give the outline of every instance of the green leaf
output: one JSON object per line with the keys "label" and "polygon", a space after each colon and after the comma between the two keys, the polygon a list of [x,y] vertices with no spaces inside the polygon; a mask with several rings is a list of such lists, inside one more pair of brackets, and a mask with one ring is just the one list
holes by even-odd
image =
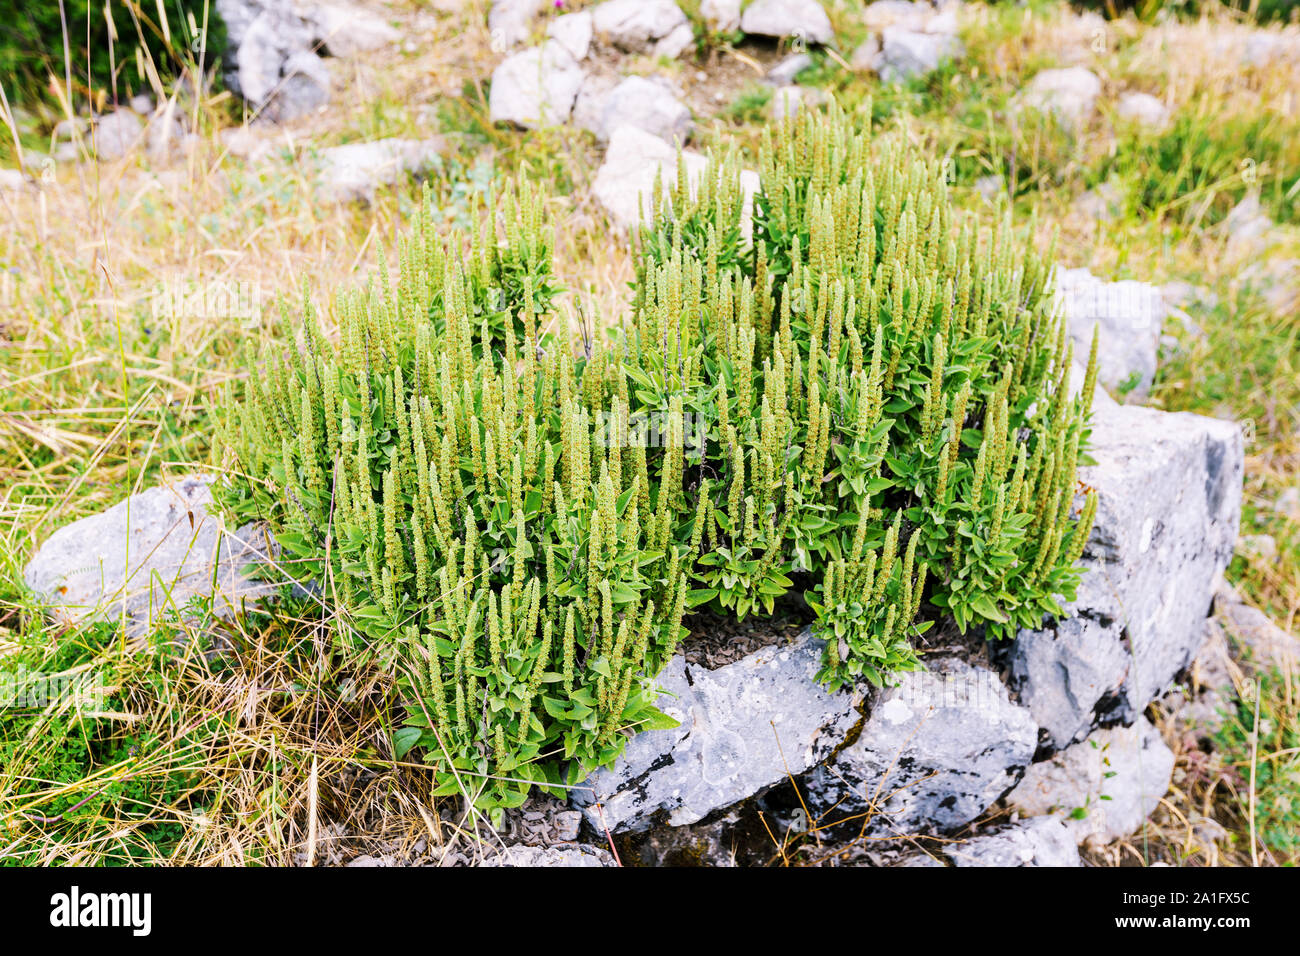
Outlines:
{"label": "green leaf", "polygon": [[421,738],[423,731],[417,727],[401,727],[392,734],[392,742],[395,759],[401,759],[412,749]]}
{"label": "green leaf", "polygon": [[719,592],[717,588],[705,588],[701,589],[693,589],[688,592],[686,599],[687,606],[692,608],[708,602],[718,596]]}
{"label": "green leaf", "polygon": [[1000,623],[1005,623],[1009,620],[997,607],[988,595],[982,593],[974,596],[970,603],[972,608],[984,618]]}

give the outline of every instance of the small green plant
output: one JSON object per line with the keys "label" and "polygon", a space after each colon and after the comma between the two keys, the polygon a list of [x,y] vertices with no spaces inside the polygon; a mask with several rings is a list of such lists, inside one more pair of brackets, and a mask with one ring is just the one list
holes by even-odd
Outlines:
{"label": "small green plant", "polygon": [[1244,681],[1214,739],[1215,749],[1224,755],[1233,772],[1233,791],[1243,819],[1247,822],[1260,848],[1280,865],[1294,864],[1300,857],[1300,734],[1295,717],[1295,678],[1270,665],[1259,669],[1257,678]]}
{"label": "small green plant", "polygon": [[[216,716],[173,736],[153,725],[134,725],[132,695],[168,696],[150,654],[124,663],[113,659],[116,623],[91,624],[80,631],[0,658],[0,815],[13,833],[24,832],[26,852],[8,850],[7,860],[30,865],[81,862],[92,857],[104,866],[151,863],[171,855],[184,836],[184,827],[176,820],[184,813],[198,812],[210,798],[195,759],[205,737],[221,723]],[[96,856],[81,857],[74,848],[99,829],[114,833],[107,845],[95,847]]]}
{"label": "small green plant", "polygon": [[684,391],[710,439],[698,467],[706,533],[692,602],[714,601],[722,611],[769,604],[793,584],[788,572],[799,571],[828,647],[822,678],[834,687],[860,676],[881,684],[893,671],[918,666],[910,639],[930,624],[917,619],[928,574],[930,606],[997,639],[1063,613],[1058,598],[1072,599],[1078,578],[1076,565],[1095,513],[1095,497],[1077,495],[1075,472],[1095,380],[1095,344],[1079,395],[1070,395],[1071,354],[1062,318],[1051,313],[1046,259],[1013,240],[1008,223],[984,236],[952,214],[939,166],[917,160],[894,141],[875,143],[834,108],[827,119],[810,113],[778,127],[764,143],[751,246],[742,239],[742,184],[734,156],[721,159],[692,195],[681,169],[674,192],[661,191],[655,224],[643,236],[637,316],[625,348],[649,387],[635,391],[639,413],[661,409],[674,391]]}
{"label": "small green plant", "polygon": [[762,119],[766,109],[773,96],[773,91],[771,87],[763,85],[753,85],[743,90],[722,112],[724,116],[738,123],[743,123]]}
{"label": "small green plant", "polygon": [[1075,472],[1095,370],[1095,355],[1080,396],[1068,393],[1071,358],[1062,321],[1049,312],[1044,261],[1011,239],[1009,224],[985,237],[952,215],[937,165],[916,160],[895,141],[875,143],[835,107],[827,119],[808,112],[767,139],[761,157],[762,188],[750,199],[734,152],[718,158],[694,189],[681,159],[675,188],[657,188],[655,224],[641,234],[632,316],[602,343],[585,340],[580,351],[551,312],[557,293],[538,195],[525,189],[492,199],[467,236],[436,237],[428,214],[401,250],[399,276],[339,302],[339,345],[331,344],[308,308],[301,343],[266,353],[241,398],[226,403],[224,442],[232,457],[218,497],[237,520],[269,519],[294,571],[345,612],[349,651],[378,659],[396,676],[407,725],[394,736],[399,756],[415,748],[434,766],[441,793],[460,792],[490,811],[522,803],[531,786],[568,786],[620,754],[628,733],[669,723],[654,706],[654,679],[681,640],[685,607],[708,604],[724,615],[771,614],[779,596],[802,589],[828,648],[819,678],[834,689],[861,678],[879,684],[920,663],[912,639],[942,613],[997,638],[1061,612],[1058,597],[1072,597],[1096,499],[1087,495],[1075,520]]}
{"label": "small green plant", "polygon": [[[508,239],[497,242],[495,207],[478,224],[465,250],[442,248],[426,222],[402,251],[400,282],[342,302],[341,350],[331,346],[308,311],[301,348],[267,355],[242,404],[232,405],[227,438],[237,464],[220,497],[238,516],[270,519],[299,579],[324,583],[329,597],[349,613],[356,651],[379,655],[398,676],[411,730],[397,735],[400,754],[419,743],[444,792],[466,792],[483,809],[516,806],[532,786],[571,783],[618,755],[627,732],[665,722],[653,705],[652,680],[678,643],[694,544],[675,527],[678,504],[672,483],[651,484],[643,455],[623,456],[622,443],[606,436],[626,426],[626,382],[603,360],[572,360],[566,343],[542,334],[538,321],[555,291],[536,196],[501,204]],[[680,470],[684,439],[680,428],[668,435],[662,468]]]}

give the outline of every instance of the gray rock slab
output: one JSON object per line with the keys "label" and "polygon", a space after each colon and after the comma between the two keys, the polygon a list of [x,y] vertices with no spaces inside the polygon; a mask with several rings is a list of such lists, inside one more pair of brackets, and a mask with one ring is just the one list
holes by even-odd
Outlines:
{"label": "gray rock slab", "polygon": [[769,70],[765,78],[765,82],[779,87],[786,86],[794,83],[799,73],[813,65],[813,59],[806,53],[794,53],[784,58]]}
{"label": "gray rock slab", "polygon": [[897,26],[891,26],[884,29],[882,36],[882,50],[879,61],[881,78],[887,82],[898,82],[933,72],[946,60],[954,59],[963,55],[964,49],[960,41],[954,36],[944,33],[929,33],[905,29]]}
{"label": "gray rock slab", "polygon": [[991,833],[987,833],[947,846],[944,851],[945,856],[954,867],[1078,867],[1082,865],[1074,833],[1060,820],[1049,816],[1011,824]]}
{"label": "gray rock slab", "polygon": [[537,15],[548,5],[546,0],[493,0],[488,13],[488,26],[494,49],[500,51],[504,51],[527,41],[531,35]]}
{"label": "gray rock slab", "polygon": [[490,118],[493,122],[508,121],[527,128],[559,125],[567,121],[584,78],[584,71],[563,44],[550,39],[543,45],[521,51],[506,58],[494,69],[489,99]]}
{"label": "gray rock slab", "polygon": [[1039,71],[1018,95],[1018,101],[1021,105],[1053,115],[1065,126],[1076,127],[1084,123],[1094,114],[1101,89],[1100,79],[1091,70],[1077,66]]}
{"label": "gray rock slab", "polygon": [[1049,815],[1067,825],[1077,842],[1100,846],[1136,833],[1168,792],[1176,758],[1146,717],[1141,717],[1133,726],[1097,730],[1085,740],[1031,766],[1018,786],[1007,798],[1008,804],[1028,816]]}
{"label": "gray rock slab", "polygon": [[739,30],[741,21],[741,0],[701,0],[699,7],[699,14],[711,30],[721,33],[729,33]]}
{"label": "gray rock slab", "polygon": [[315,39],[331,56],[345,57],[380,49],[395,43],[401,39],[401,34],[380,16],[355,4],[343,2],[319,2],[301,7],[303,17],[311,27]]}
{"label": "gray rock slab", "polygon": [[321,171],[316,193],[322,200],[331,202],[372,201],[379,187],[394,184],[407,175],[421,176],[431,169],[445,148],[441,139],[419,140],[389,138],[369,142],[348,144],[323,150],[321,154]]}
{"label": "gray rock slab", "polygon": [[[606,210],[617,227],[629,231],[641,225],[649,211],[657,175],[669,188],[677,182],[677,149],[657,136],[631,125],[621,125],[611,133],[604,161],[593,182],[593,196]],[[752,230],[752,212],[753,198],[759,187],[759,176],[750,169],[740,173],[742,192],[742,234],[747,240]],[[682,150],[690,188],[694,190],[708,165],[707,157],[689,150]]]}
{"label": "gray rock slab", "polygon": [[797,38],[809,43],[822,44],[831,42],[834,38],[833,29],[824,8],[817,0],[753,0],[741,13],[741,30],[748,34],[776,37]]}
{"label": "gray rock slab", "polygon": [[1022,631],[1009,650],[1010,681],[1043,730],[1045,743],[1056,748],[1067,746],[1102,721],[1130,721],[1189,664],[1205,638],[1205,622],[1220,577],[1232,555],[1239,521],[1244,467],[1242,434],[1237,424],[1195,415],[1099,402],[1094,410],[1091,454],[1097,463],[1080,469],[1080,479],[1098,490],[1098,516],[1084,554],[1085,574],[1077,597],[1060,623],[1035,631]]}
{"label": "gray rock slab", "polygon": [[857,738],[805,778],[807,800],[823,826],[854,816],[853,827],[864,826],[869,833],[901,835],[936,829],[949,830],[972,821],[1017,783],[1037,747],[1037,724],[1027,709],[1011,701],[1001,680],[992,672],[951,657],[933,660],[926,671],[903,674],[899,685],[878,696]]}
{"label": "gray rock slab", "polygon": [[1138,92],[1124,92],[1119,98],[1116,108],[1116,113],[1120,118],[1152,131],[1159,131],[1167,125],[1169,120],[1169,110],[1159,99],[1149,94]]}
{"label": "gray rock slab", "polygon": [[633,737],[612,769],[596,771],[573,795],[594,827],[616,831],[644,828],[657,818],[671,825],[693,824],[715,810],[727,807],[783,780],[803,773],[831,754],[858,720],[853,694],[829,694],[815,679],[823,644],[805,632],[792,643],[766,647],[741,660],[713,670],[687,663],[681,655],[674,658],[660,675],[660,709],[680,722],[678,728],[644,732]]}
{"label": "gray rock slab", "polygon": [[1098,381],[1113,394],[1142,398],[1148,393],[1157,370],[1160,335],[1168,309],[1158,286],[1132,280],[1107,282],[1094,276],[1085,268],[1055,270],[1055,293],[1058,306],[1064,311],[1076,358],[1086,362],[1095,328],[1098,332]]}
{"label": "gray rock slab", "polygon": [[590,11],[585,10],[575,13],[562,15],[552,20],[547,29],[547,36],[557,41],[568,51],[575,61],[583,61],[589,53],[593,37],[593,18]]}
{"label": "gray rock slab", "polygon": [[600,107],[598,139],[607,142],[613,131],[621,126],[628,125],[638,128],[670,143],[682,143],[689,137],[693,124],[690,110],[677,98],[665,82],[632,75],[624,79],[609,91]]}
{"label": "gray rock slab", "polygon": [[690,25],[686,16],[673,0],[607,0],[591,9],[594,34],[601,42],[627,52],[663,55],[673,58],[680,54],[684,48],[681,30],[685,28],[688,44],[690,40]]}
{"label": "gray rock slab", "polygon": [[133,150],[141,141],[144,135],[144,123],[138,115],[127,109],[120,109],[97,117],[92,130],[92,147],[98,160],[110,162],[121,159]]}
{"label": "gray rock slab", "polygon": [[190,475],[134,495],[99,514],[84,518],[55,531],[41,546],[23,573],[27,586],[46,602],[55,618],[72,624],[87,619],[112,619],[125,615],[127,631],[132,637],[147,633],[153,621],[183,610],[192,599],[212,597],[213,611],[224,616],[276,593],[286,580],[253,580],[244,573],[245,566],[273,561],[279,550],[262,527],[251,524],[232,532],[224,527],[218,515],[212,512],[208,476]]}

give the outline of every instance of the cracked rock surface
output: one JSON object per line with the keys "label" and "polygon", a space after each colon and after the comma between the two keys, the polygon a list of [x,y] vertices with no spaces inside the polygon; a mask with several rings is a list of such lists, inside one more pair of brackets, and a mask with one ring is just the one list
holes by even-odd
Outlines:
{"label": "cracked rock surface", "polygon": [[712,811],[730,805],[780,781],[806,771],[831,754],[858,720],[854,697],[847,693],[829,694],[814,679],[823,645],[806,631],[791,643],[769,646],[741,660],[713,670],[687,663],[681,655],[674,657],[660,677],[660,709],[681,723],[676,729],[643,732],[633,737],[612,770],[598,770],[574,794],[592,826],[613,831],[643,828],[658,817],[675,826],[697,822]]}
{"label": "cracked rock surface", "polygon": [[868,718],[856,739],[806,778],[808,801],[815,814],[824,814],[823,825],[855,815],[854,828],[865,825],[869,833],[908,834],[928,828],[946,831],[974,820],[1015,784],[1036,753],[1038,726],[1027,709],[1011,701],[1003,683],[993,672],[955,658],[942,658],[929,662],[928,670],[903,674],[899,685],[880,694],[873,702]]}

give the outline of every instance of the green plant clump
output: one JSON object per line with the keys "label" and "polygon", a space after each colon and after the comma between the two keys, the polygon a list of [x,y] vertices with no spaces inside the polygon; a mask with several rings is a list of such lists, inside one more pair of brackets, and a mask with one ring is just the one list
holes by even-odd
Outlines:
{"label": "green plant clump", "polygon": [[733,160],[717,165],[692,198],[680,173],[675,196],[662,195],[653,228],[643,237],[637,309],[624,364],[639,382],[633,414],[664,414],[670,397],[682,396],[708,442],[695,469],[706,528],[690,604],[708,601],[742,616],[758,603],[768,610],[799,572],[828,648],[821,677],[833,687],[863,675],[874,683],[918,663],[911,639],[933,621],[917,619],[924,599],[964,630],[975,624],[996,639],[1062,614],[1058,597],[1074,598],[1078,561],[1095,513],[1095,495],[1076,495],[1076,468],[1095,382],[1095,345],[1079,394],[1070,396],[1071,352],[1062,318],[1052,313],[1047,261],[1013,240],[1008,220],[998,230],[979,234],[971,221],[954,221],[939,166],[914,159],[896,142],[873,144],[834,110],[827,121],[811,113],[779,128],[763,147],[751,245],[744,236],[740,175]]}
{"label": "green plant clump", "polygon": [[[675,522],[681,492],[649,481],[645,457],[602,439],[604,421],[621,406],[610,355],[574,361],[563,338],[543,333],[553,287],[537,196],[502,203],[511,239],[475,232],[465,255],[420,230],[403,251],[400,282],[342,303],[341,348],[332,347],[309,314],[302,350],[271,356],[232,420],[230,442],[244,475],[227,486],[223,499],[238,514],[270,518],[296,577],[323,582],[350,614],[360,645],[392,659],[411,718],[399,750],[420,742],[447,792],[471,791],[485,809],[518,804],[532,785],[570,783],[618,755],[626,730],[662,725],[651,683],[680,640],[692,545]],[[665,459],[681,453],[681,432],[668,436]]]}
{"label": "green plant clump", "polygon": [[1062,321],[1051,314],[1045,261],[1012,239],[1009,223],[987,234],[951,212],[939,169],[857,129],[834,108],[828,118],[809,113],[779,128],[764,144],[759,192],[747,198],[735,156],[719,157],[693,190],[680,163],[675,188],[657,187],[653,222],[640,234],[632,315],[603,342],[574,343],[559,315],[539,196],[524,188],[492,201],[470,235],[438,239],[426,219],[401,249],[399,275],[340,303],[337,347],[309,311],[298,347],[269,353],[224,417],[231,466],[218,496],[238,520],[268,519],[283,545],[288,569],[346,612],[355,651],[381,656],[396,676],[407,719],[396,750],[419,746],[445,793],[465,792],[484,808],[518,805],[533,785],[569,785],[618,756],[629,732],[671,723],[654,707],[654,679],[682,639],[685,608],[707,604],[726,614],[770,613],[781,594],[803,591],[827,648],[820,679],[835,689],[862,677],[878,684],[920,664],[912,639],[942,614],[997,638],[1061,613],[1060,597],[1072,598],[1096,497],[1076,495],[1075,472],[1093,386],[1095,355],[1077,396],[1069,390],[1072,357]]}

